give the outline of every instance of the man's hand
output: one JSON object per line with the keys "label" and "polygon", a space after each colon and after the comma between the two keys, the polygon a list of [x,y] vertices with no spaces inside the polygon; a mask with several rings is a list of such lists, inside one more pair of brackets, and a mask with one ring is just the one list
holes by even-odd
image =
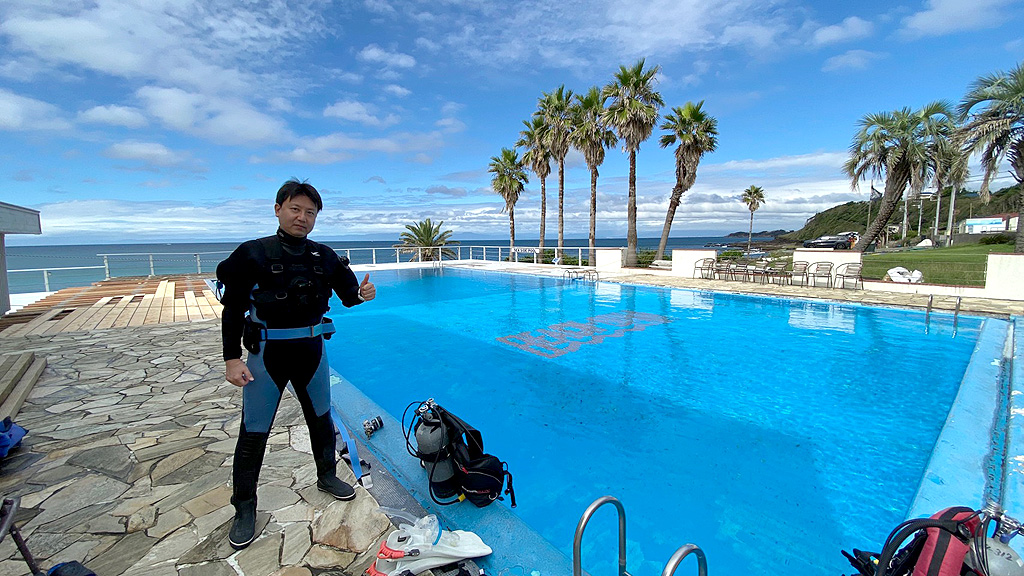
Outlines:
{"label": "man's hand", "polygon": [[374,284],[369,281],[369,274],[367,273],[359,286],[359,294],[364,301],[369,301],[375,299],[376,290]]}
{"label": "man's hand", "polygon": [[254,380],[253,376],[244,362],[240,359],[226,360],[226,380],[230,383],[236,386],[241,387]]}

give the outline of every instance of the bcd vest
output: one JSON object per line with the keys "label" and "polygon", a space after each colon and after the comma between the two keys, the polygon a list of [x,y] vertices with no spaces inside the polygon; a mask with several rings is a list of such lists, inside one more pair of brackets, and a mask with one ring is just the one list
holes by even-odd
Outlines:
{"label": "bcd vest", "polygon": [[304,252],[299,255],[293,255],[284,250],[277,235],[258,239],[267,261],[260,272],[252,293],[251,300],[257,316],[269,328],[301,326],[316,324],[329,309],[328,302],[331,295],[331,289],[324,269],[321,254],[311,249],[313,245],[307,242]]}

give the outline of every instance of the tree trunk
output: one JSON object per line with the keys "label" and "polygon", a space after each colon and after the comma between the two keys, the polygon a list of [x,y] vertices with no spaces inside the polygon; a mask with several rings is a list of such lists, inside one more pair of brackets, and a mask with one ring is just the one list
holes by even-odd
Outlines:
{"label": "tree trunk", "polygon": [[908,168],[898,165],[887,174],[886,182],[883,197],[880,201],[879,211],[874,221],[867,229],[864,236],[857,244],[856,248],[862,253],[872,242],[876,241],[897,207],[910,178],[910,173]]}
{"label": "tree trunk", "polygon": [[947,247],[952,246],[953,238],[955,210],[955,201],[958,190],[956,185],[951,188],[951,196],[948,210],[947,225],[947,240],[946,245]]}
{"label": "tree trunk", "polygon": [[561,257],[564,244],[563,241],[563,211],[564,189],[564,156],[559,159],[559,184],[558,207],[558,221],[557,256]]}
{"label": "tree trunk", "polygon": [[908,235],[908,216],[909,194],[909,190],[903,197],[903,219],[901,229],[901,240],[905,246],[906,243],[906,239]]}
{"label": "tree trunk", "polygon": [[546,205],[546,178],[541,178],[541,198],[540,221],[540,227],[539,246],[542,258],[543,256],[543,251],[545,243]]}
{"label": "tree trunk", "polygon": [[589,256],[588,265],[595,266],[596,260],[596,205],[597,203],[596,192],[598,173],[597,168],[591,169],[591,191],[589,233]]}
{"label": "tree trunk", "polygon": [[625,261],[626,267],[635,267],[637,263],[637,247],[638,243],[637,234],[636,182],[636,150],[629,150],[629,174],[628,191],[627,214],[627,251]]}
{"label": "tree trunk", "polygon": [[[514,207],[509,207],[509,214],[510,236],[510,250],[515,247],[515,236],[514,213]],[[510,259],[511,257],[511,251],[510,253]]]}
{"label": "tree trunk", "polygon": [[750,255],[752,238],[752,226],[754,214],[754,210],[750,210],[750,224],[748,232],[748,241],[746,255],[749,259]]}
{"label": "tree trunk", "polygon": [[939,234],[940,214],[941,208],[941,197],[942,191],[940,186],[937,192],[936,209],[935,217],[933,234],[935,243],[937,245],[938,238]]}
{"label": "tree trunk", "polygon": [[675,213],[680,203],[680,200],[683,192],[681,184],[678,181],[671,192],[669,204],[664,225],[655,259],[659,260],[663,258]]}

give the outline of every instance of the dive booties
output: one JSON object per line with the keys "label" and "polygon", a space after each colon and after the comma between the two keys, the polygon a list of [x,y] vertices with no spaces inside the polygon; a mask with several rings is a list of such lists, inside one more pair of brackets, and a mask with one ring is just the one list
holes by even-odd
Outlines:
{"label": "dive booties", "polygon": [[235,549],[242,549],[249,545],[256,537],[256,488],[269,434],[265,433],[251,433],[246,431],[243,422],[235,451],[233,466],[233,487],[231,501],[236,510],[234,520],[229,533],[229,543]]}
{"label": "dive booties", "polygon": [[353,487],[337,478],[337,464],[335,427],[329,411],[320,416],[314,416],[307,420],[310,436],[311,446],[317,470],[318,479],[316,484],[318,489],[331,495],[340,500],[346,501],[354,499],[355,493]]}
{"label": "dive booties", "polygon": [[475,533],[461,530],[450,531],[441,529],[436,516],[429,515],[415,521],[415,525],[401,524],[399,529],[392,531],[380,546],[376,560],[365,572],[371,576],[399,576],[407,574],[418,574],[427,570],[455,563],[461,560],[489,555],[493,551]]}

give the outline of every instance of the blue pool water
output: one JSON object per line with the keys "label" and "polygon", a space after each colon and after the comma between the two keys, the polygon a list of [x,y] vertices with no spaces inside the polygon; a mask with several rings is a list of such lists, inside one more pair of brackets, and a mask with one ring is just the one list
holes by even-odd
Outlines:
{"label": "blue pool water", "polygon": [[[519,507],[514,512],[569,556],[578,517],[592,500],[609,493],[624,502],[628,516],[628,570],[635,576],[657,576],[674,549],[690,541],[705,549],[713,574],[787,573],[797,576],[832,576],[849,570],[840,548],[879,548],[888,530],[903,520],[965,370],[983,319],[962,316],[954,338],[950,315],[934,314],[926,327],[923,312],[599,283],[595,285],[566,284],[556,279],[451,269],[373,272],[379,296],[370,304],[332,314],[340,332],[329,344],[331,366],[397,419],[409,403],[431,397],[483,431],[487,450],[507,460],[514,475]],[[612,507],[604,507],[588,525],[583,548],[583,568],[596,576],[616,574],[616,523]]]}

